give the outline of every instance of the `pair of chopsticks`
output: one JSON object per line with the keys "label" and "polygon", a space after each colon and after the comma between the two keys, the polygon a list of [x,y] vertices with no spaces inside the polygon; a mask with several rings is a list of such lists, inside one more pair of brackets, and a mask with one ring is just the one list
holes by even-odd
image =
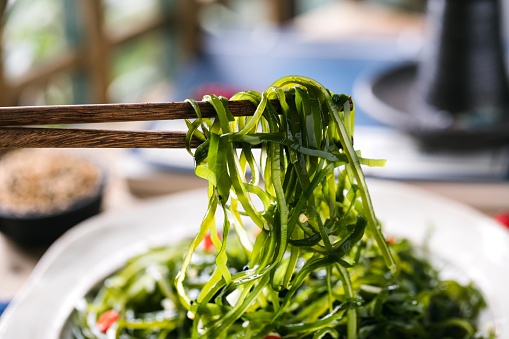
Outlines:
{"label": "pair of chopsticks", "polygon": [[[167,103],[102,104],[92,105],[25,106],[21,107],[0,107],[0,148],[185,148],[186,131],[135,131],[92,129],[62,128],[48,128],[47,125],[80,124],[114,122],[153,121],[158,120],[192,119],[196,117],[196,113],[190,104],[186,102],[171,102]],[[254,104],[247,101],[230,101],[228,107],[233,116],[252,116],[256,108]],[[212,106],[206,102],[198,102],[202,117],[207,118],[215,117],[216,113]]]}

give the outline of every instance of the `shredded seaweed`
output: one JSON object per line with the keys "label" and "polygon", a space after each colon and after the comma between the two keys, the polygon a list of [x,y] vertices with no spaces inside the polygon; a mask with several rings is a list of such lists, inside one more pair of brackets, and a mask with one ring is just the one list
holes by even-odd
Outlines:
{"label": "shredded seaweed", "polygon": [[[332,93],[314,80],[296,75],[279,79],[264,92],[246,91],[235,94],[230,100],[247,100],[257,107],[253,116],[235,117],[228,111],[228,98],[206,95],[203,99],[215,108],[217,119],[203,119],[195,101],[187,100],[196,110],[197,120],[187,122],[189,129],[187,136],[188,151],[194,157],[196,175],[208,181],[208,208],[197,233],[180,261],[181,250],[164,249],[136,259],[101,288],[84,312],[77,312],[81,328],[76,330],[77,336],[100,335],[96,324],[100,315],[112,308],[119,313],[119,318],[108,331],[115,331],[117,337],[198,338],[473,338],[478,334],[476,320],[485,305],[481,295],[473,286],[462,286],[457,283],[440,281],[437,273],[427,261],[414,255],[410,245],[404,241],[390,247],[383,235],[381,226],[375,215],[361,165],[384,166],[384,160],[363,159],[353,146],[355,109],[350,96]],[[202,142],[195,150],[190,147],[193,138]],[[205,252],[201,249],[204,242],[210,242],[210,248]]]}
{"label": "shredded seaweed", "polygon": [[[327,338],[348,338],[349,329],[354,321],[357,331],[353,337],[361,339],[373,338],[388,339],[441,338],[495,338],[494,334],[481,335],[478,320],[486,305],[480,292],[471,284],[463,285],[451,280],[441,280],[438,272],[426,257],[418,253],[407,240],[392,241],[390,247],[399,269],[395,275],[387,274],[387,267],[376,244],[369,240],[362,240],[358,249],[363,254],[358,256],[356,266],[346,269],[339,265],[314,270],[304,278],[296,292],[290,298],[288,289],[274,291],[267,288],[253,305],[238,319],[232,323],[218,338],[300,338],[304,339]],[[200,318],[193,317],[178,299],[174,278],[179,272],[188,245],[187,241],[170,247],[158,248],[131,259],[128,264],[86,297],[84,305],[78,308],[74,315],[73,338],[161,338],[184,339],[193,338],[197,319],[219,319],[231,309],[238,293],[235,288],[215,290],[214,305],[197,311],[202,313]],[[199,246],[188,269],[190,273],[184,283],[184,287],[194,296],[206,286],[216,264],[216,251]],[[227,247],[228,265],[232,272],[245,272],[251,269],[247,266],[249,258],[238,241],[232,236]],[[106,333],[101,332],[98,318],[111,310],[117,310],[119,318]],[[275,322],[274,316],[281,308],[281,303],[286,297],[289,301]],[[341,270],[347,270],[349,275],[348,288],[342,281],[345,272]],[[299,260],[296,271],[302,272],[303,263]],[[280,307],[276,308],[272,300],[280,300]],[[210,335],[200,334],[199,338],[215,338]],[[352,290],[349,295],[344,289]]]}

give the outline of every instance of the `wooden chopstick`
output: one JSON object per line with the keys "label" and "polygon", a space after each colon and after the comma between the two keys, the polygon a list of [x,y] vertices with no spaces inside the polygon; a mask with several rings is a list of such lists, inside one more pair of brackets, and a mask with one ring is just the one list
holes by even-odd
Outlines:
{"label": "wooden chopstick", "polygon": [[[34,126],[115,122],[190,119],[198,117],[193,107],[188,102],[170,102],[166,103],[99,104],[93,105],[18,106],[14,107],[0,107],[0,148],[185,148],[186,131],[135,131],[92,129],[25,127]],[[252,116],[257,106],[249,101],[229,101],[228,107],[233,116]],[[216,112],[210,104],[202,101],[197,101],[202,117],[211,118],[216,116]],[[275,109],[281,109],[278,101],[273,102]],[[195,147],[200,143],[194,139],[190,146]]]}
{"label": "wooden chopstick", "polygon": [[[50,128],[12,127],[0,127],[0,148],[185,148],[186,132],[180,131],[133,131],[96,129]],[[199,142],[193,139],[191,146],[194,147],[198,146]]]}
{"label": "wooden chopstick", "polygon": [[[189,119],[196,118],[196,113],[190,104],[186,102],[170,102],[166,103],[143,103],[119,104],[73,105],[35,106],[0,107],[0,127],[13,126],[48,125],[93,123],[114,122],[139,121],[162,120]],[[233,116],[246,116],[253,115],[256,106],[248,101],[230,101],[228,107]],[[215,117],[217,113],[208,102],[198,101],[202,117],[208,118]],[[275,107],[279,107],[279,103],[274,101]]]}

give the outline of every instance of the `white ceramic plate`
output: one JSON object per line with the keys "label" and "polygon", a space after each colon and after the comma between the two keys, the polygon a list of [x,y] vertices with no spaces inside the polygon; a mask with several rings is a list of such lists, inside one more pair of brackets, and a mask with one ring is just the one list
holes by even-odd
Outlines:
{"label": "white ceramic plate", "polygon": [[[128,257],[145,250],[149,247],[177,241],[195,232],[203,214],[206,201],[206,192],[201,190],[178,194],[160,199],[126,212],[99,216],[84,223],[68,232],[51,247],[39,263],[28,282],[15,297],[0,320],[0,338],[30,339],[35,338],[59,338],[62,328],[76,301],[87,292],[92,285],[122,265]],[[509,232],[487,217],[465,206],[414,188],[390,182],[370,181],[370,189],[377,214],[384,224],[386,233],[406,237],[417,243],[423,242],[429,228],[433,227],[433,235],[429,244],[432,252],[473,281],[480,287],[487,300],[492,318],[499,338],[509,338],[509,269]]]}
{"label": "white ceramic plate", "polygon": [[[387,165],[383,167],[364,167],[365,174],[376,178],[414,180],[430,179],[435,180],[462,180],[469,179],[473,180],[494,179],[504,180],[507,175],[507,169],[509,165],[509,147],[494,148],[489,150],[479,150],[466,153],[446,151],[448,150],[428,152],[422,149],[412,136],[386,127],[356,125],[355,136],[355,148],[362,150],[362,153],[374,159],[387,159]],[[132,159],[162,170],[190,173],[194,172],[194,160],[185,149],[159,149],[141,148],[132,150]],[[170,121],[158,121],[151,127],[155,130],[187,130],[183,121],[172,120]]]}

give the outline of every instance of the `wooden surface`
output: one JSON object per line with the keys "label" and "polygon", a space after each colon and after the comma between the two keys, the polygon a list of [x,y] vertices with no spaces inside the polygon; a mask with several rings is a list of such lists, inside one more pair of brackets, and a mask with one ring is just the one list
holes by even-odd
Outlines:
{"label": "wooden surface", "polygon": [[26,251],[19,248],[7,239],[4,235],[0,233],[0,275],[3,279],[0,279],[0,302],[5,302],[11,299],[12,297],[28,278],[39,259],[42,254],[42,250],[36,251]]}

